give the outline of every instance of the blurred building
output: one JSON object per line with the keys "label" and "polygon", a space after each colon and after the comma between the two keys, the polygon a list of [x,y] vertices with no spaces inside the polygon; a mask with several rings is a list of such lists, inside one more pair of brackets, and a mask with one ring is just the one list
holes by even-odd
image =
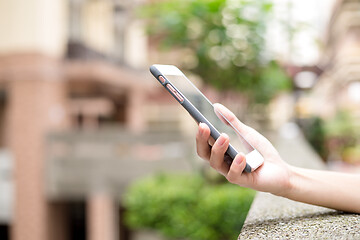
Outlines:
{"label": "blurred building", "polygon": [[326,40],[322,56],[320,60],[320,67],[324,70],[320,77],[306,105],[311,113],[327,118],[335,115],[337,109],[344,109],[350,111],[360,119],[360,13],[360,0],[338,0],[334,7],[326,35]]}
{"label": "blurred building", "polygon": [[[88,239],[92,240],[129,239],[122,218],[121,195],[129,182],[139,177],[157,171],[189,171],[194,139],[183,141],[187,134],[193,137],[196,126],[191,119],[151,76],[147,70],[149,62],[176,63],[177,55],[162,55],[145,36],[143,22],[136,17],[134,9],[145,0],[25,0],[0,0],[0,196],[0,239],[28,240],[62,239]],[[204,87],[204,92],[212,101],[220,101],[236,111],[242,112],[247,101],[232,92],[221,96],[211,88]]]}
{"label": "blurred building", "polygon": [[184,115],[180,108],[174,108],[176,102],[164,92],[148,72],[148,45],[143,25],[134,15],[133,9],[142,1],[106,0],[44,0],[16,1],[5,0],[0,2],[0,119],[0,238],[17,240],[28,239],[127,239],[121,217],[120,195],[131,180],[157,170],[189,170],[189,163],[173,160],[182,158],[192,149],[182,145],[181,138],[178,134],[168,135],[149,133],[149,129],[188,129],[186,121],[182,121]]}

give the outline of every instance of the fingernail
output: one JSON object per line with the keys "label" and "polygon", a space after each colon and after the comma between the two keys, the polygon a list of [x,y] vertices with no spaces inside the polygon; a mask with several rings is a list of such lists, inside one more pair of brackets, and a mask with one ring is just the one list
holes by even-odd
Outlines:
{"label": "fingernail", "polygon": [[221,147],[225,142],[225,138],[221,137],[219,137],[218,142],[218,143]]}
{"label": "fingernail", "polygon": [[199,126],[199,134],[202,135],[203,135],[204,131],[204,123],[201,123],[200,121]]}
{"label": "fingernail", "polygon": [[244,156],[242,155],[239,156],[234,159],[236,160],[234,160],[237,165],[239,165],[243,162],[244,158]]}
{"label": "fingernail", "polygon": [[221,135],[218,140],[218,144],[221,146],[224,145],[224,144],[226,140],[227,135],[225,134],[221,134]]}

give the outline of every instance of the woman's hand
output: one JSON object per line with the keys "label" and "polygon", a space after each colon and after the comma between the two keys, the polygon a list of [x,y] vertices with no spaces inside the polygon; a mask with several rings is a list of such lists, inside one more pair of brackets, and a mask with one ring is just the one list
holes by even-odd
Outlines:
{"label": "woman's hand", "polygon": [[[197,152],[200,157],[209,162],[210,166],[226,177],[229,182],[261,191],[268,192],[278,195],[283,195],[290,190],[290,167],[282,160],[277,151],[267,139],[256,131],[240,122],[232,112],[220,104],[215,104],[214,106],[216,112],[220,112],[241,134],[247,141],[259,151],[264,158],[264,163],[256,171],[249,173],[243,172],[246,162],[245,156],[243,153],[239,153],[235,158],[230,167],[224,160],[224,156],[229,144],[229,138],[226,134],[222,134],[215,142],[210,136],[210,128],[204,123],[200,123],[198,132],[196,138]],[[227,123],[223,118],[222,120]]]}
{"label": "woman's hand", "polygon": [[[349,212],[360,213],[360,175],[299,168],[288,165],[281,158],[276,150],[268,140],[256,131],[240,122],[231,111],[219,104],[215,104],[215,111],[220,112],[240,133],[248,142],[258,150],[264,158],[264,164],[253,172],[249,173],[243,172],[246,160],[244,154],[240,153],[237,155],[230,166],[224,161],[224,156],[229,144],[229,138],[226,134],[222,134],[215,142],[210,136],[210,130],[206,124],[202,123],[199,124],[199,130],[196,138],[198,155],[210,163],[211,166],[226,177],[229,182],[243,186],[285,197],[293,200]],[[222,120],[227,123],[223,118]]]}

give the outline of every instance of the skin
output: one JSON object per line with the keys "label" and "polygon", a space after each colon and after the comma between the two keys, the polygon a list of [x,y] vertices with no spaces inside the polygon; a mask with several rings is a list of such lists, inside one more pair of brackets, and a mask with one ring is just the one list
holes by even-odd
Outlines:
{"label": "skin", "polygon": [[210,166],[226,177],[229,182],[244,187],[251,188],[258,191],[267,192],[297,201],[321,206],[348,212],[360,213],[360,174],[348,174],[335,172],[305,169],[292,166],[283,161],[278,152],[268,140],[255,130],[239,121],[233,113],[225,107],[219,104],[214,105],[216,113],[221,112],[251,145],[252,145],[261,153],[265,160],[263,164],[256,170],[251,173],[247,173],[243,172],[246,162],[245,156],[242,152],[238,154],[230,166],[224,162],[224,156],[229,144],[229,138],[226,134],[222,134],[215,142],[211,137],[209,128],[205,123],[200,123],[196,137],[197,153],[203,159],[209,162]]}

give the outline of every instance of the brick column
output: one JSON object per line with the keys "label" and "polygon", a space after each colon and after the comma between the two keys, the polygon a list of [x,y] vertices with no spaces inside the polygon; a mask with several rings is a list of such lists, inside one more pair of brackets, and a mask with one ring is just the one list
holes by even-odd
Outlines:
{"label": "brick column", "polygon": [[25,55],[12,57],[5,61],[7,65],[5,69],[5,75],[9,78],[7,79],[8,89],[8,127],[9,146],[15,161],[14,175],[15,185],[15,202],[13,211],[14,215],[11,234],[13,240],[43,240],[50,239],[49,233],[48,210],[49,205],[46,198],[45,189],[45,137],[49,130],[61,128],[66,126],[65,110],[64,106],[65,100],[63,81],[61,81],[61,64],[57,61],[43,56],[35,55]]}
{"label": "brick column", "polygon": [[87,200],[87,230],[88,240],[114,240],[118,239],[118,231],[117,216],[118,212],[112,196],[104,192],[99,192],[91,195]]}
{"label": "brick column", "polygon": [[126,112],[126,124],[128,128],[134,132],[141,132],[146,129],[146,124],[143,113],[143,106],[145,102],[145,95],[144,97],[145,91],[142,89],[138,89],[134,88],[134,89],[129,90],[129,94],[127,96],[128,100],[128,104]]}

